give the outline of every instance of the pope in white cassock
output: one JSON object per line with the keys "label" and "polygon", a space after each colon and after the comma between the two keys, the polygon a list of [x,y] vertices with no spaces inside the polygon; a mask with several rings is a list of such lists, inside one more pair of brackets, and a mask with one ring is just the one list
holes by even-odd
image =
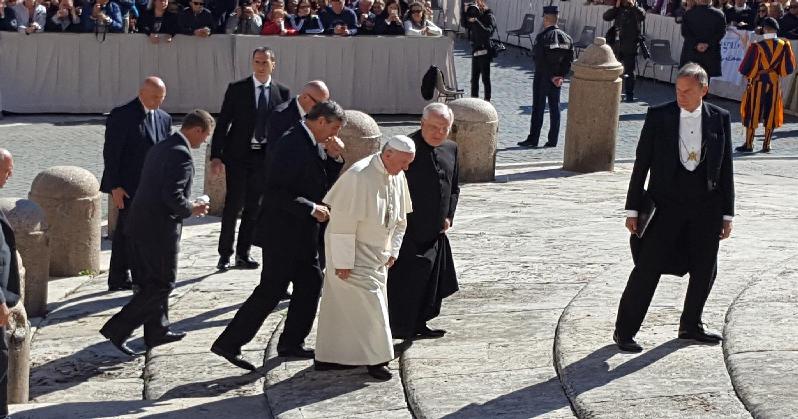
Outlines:
{"label": "pope in white cassock", "polygon": [[412,204],[404,172],[415,156],[415,143],[407,136],[393,136],[385,144],[380,153],[369,156],[353,164],[337,181],[322,201],[330,207],[330,220],[325,233],[326,267],[318,323],[315,354],[315,370],[346,369],[365,365],[372,377],[387,381],[392,375],[386,365],[394,356],[387,303],[387,270],[398,257],[407,224],[407,214],[412,212]]}

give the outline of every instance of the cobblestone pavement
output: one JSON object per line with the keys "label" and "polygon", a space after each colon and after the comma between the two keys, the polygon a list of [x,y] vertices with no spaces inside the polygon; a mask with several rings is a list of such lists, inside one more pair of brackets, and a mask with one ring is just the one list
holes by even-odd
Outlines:
{"label": "cobblestone pavement", "polygon": [[[543,150],[514,149],[528,128],[529,76],[528,58],[509,52],[494,67],[495,101],[502,119],[496,183],[464,185],[451,238],[462,290],[444,302],[443,313],[431,325],[450,330],[443,339],[396,343],[400,357],[389,365],[396,373],[389,382],[374,382],[362,371],[316,372],[309,361],[290,361],[277,357],[274,348],[286,309],[283,302],[243,354],[260,369],[247,375],[209,352],[210,345],[258,281],[258,271],[214,272],[218,218],[194,219],[184,231],[177,287],[171,297],[170,312],[175,329],[190,333],[183,341],[157,348],[138,360],[123,358],[96,331],[129,297],[128,292],[106,293],[105,275],[51,280],[48,317],[33,320],[31,403],[11,407],[16,418],[111,417],[185,418],[223,417],[306,418],[490,418],[564,417],[617,418],[749,417],[782,418],[794,415],[798,406],[790,390],[798,386],[794,340],[788,339],[798,282],[794,281],[798,238],[798,143],[794,134],[798,121],[789,117],[772,154],[736,157],[737,213],[733,238],[721,246],[718,279],[707,306],[705,322],[723,331],[728,340],[723,346],[690,345],[675,338],[686,280],[664,277],[639,337],[646,350],[640,354],[620,354],[610,342],[617,301],[629,271],[628,237],[622,225],[623,202],[636,140],[642,123],[644,105],[623,105],[616,172],[581,175],[560,170],[562,148]],[[99,175],[101,168],[102,120],[97,116],[12,116],[0,121],[0,146],[10,148],[17,158],[17,170],[3,196],[25,196],[35,173],[51,165],[80,165]],[[379,117],[384,135],[414,130],[417,116]],[[639,97],[656,103],[670,97],[672,86],[642,82]],[[458,54],[459,85],[468,89],[469,60]],[[140,331],[131,344],[142,347]],[[709,99],[735,108],[735,103]]]}

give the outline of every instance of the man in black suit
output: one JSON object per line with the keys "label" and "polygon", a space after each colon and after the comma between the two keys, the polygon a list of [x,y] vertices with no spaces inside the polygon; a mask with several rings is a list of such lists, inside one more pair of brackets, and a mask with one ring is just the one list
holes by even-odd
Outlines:
{"label": "man in black suit", "polygon": [[[10,308],[15,306],[19,300],[20,288],[20,280],[14,234],[8,221],[2,211],[0,211],[0,418],[5,418],[8,414],[7,391],[8,356],[8,347],[5,328],[8,323]],[[0,188],[4,187],[13,170],[13,157],[7,150],[0,148]]]}
{"label": "man in black suit", "polygon": [[279,139],[293,126],[298,124],[302,121],[309,110],[317,103],[330,100],[330,94],[325,82],[318,80],[307,82],[303,87],[298,96],[275,107],[267,122],[267,136],[270,140],[268,144],[267,150],[273,150]]}
{"label": "man in black suit", "polygon": [[131,289],[132,285],[130,272],[132,258],[123,233],[128,215],[128,209],[138,186],[144,161],[147,153],[153,145],[167,138],[171,129],[172,119],[170,115],[159,108],[165,99],[166,87],[163,81],[157,77],[148,77],[142,84],[137,98],[122,106],[113,109],[107,119],[103,152],[104,168],[100,189],[102,192],[111,194],[111,198],[118,211],[117,225],[112,238],[112,248],[108,280],[109,291]]}
{"label": "man in black suit", "polygon": [[100,333],[112,342],[121,351],[129,355],[141,354],[128,347],[126,341],[137,327],[144,325],[144,341],[149,349],[164,344],[180,340],[186,334],[170,331],[168,316],[168,297],[175,284],[177,269],[177,260],[183,219],[192,216],[204,216],[208,210],[208,203],[190,201],[194,166],[190,148],[199,148],[212,132],[214,121],[212,116],[204,110],[194,110],[183,119],[181,130],[152,148],[144,163],[140,186],[132,202],[125,233],[131,241],[140,289],[127,304],[102,327]]}
{"label": "man in black suit", "polygon": [[343,144],[337,136],[346,119],[344,111],[336,102],[329,101],[316,104],[307,114],[304,121],[288,130],[273,150],[273,157],[266,180],[266,189],[269,199],[265,201],[258,225],[256,241],[263,249],[263,267],[260,283],[238,311],[231,322],[211,347],[211,351],[239,367],[253,371],[256,367],[241,357],[241,347],[253,339],[269,313],[275,308],[290,282],[294,282],[294,291],[289,307],[284,329],[277,346],[278,354],[285,357],[314,358],[314,352],[303,348],[304,340],[310,331],[316,314],[322,279],[318,252],[321,228],[329,217],[329,209],[322,204],[323,197],[337,178],[343,165]]}
{"label": "man in black suit", "polygon": [[[690,339],[708,343],[716,343],[722,340],[721,336],[704,328],[701,318],[704,306],[716,276],[719,241],[730,236],[734,211],[734,194],[730,119],[727,111],[702,100],[708,89],[708,76],[704,69],[695,63],[688,63],[679,72],[676,84],[677,101],[649,108],[640,138],[626,202],[627,217],[626,226],[631,233],[635,263],[620,302],[613,339],[623,351],[639,352],[643,349],[633,338],[639,330],[653,296],[661,274],[690,274],[678,335],[679,339]],[[656,208],[646,228],[638,221],[639,211],[648,211],[648,197],[652,200]],[[643,237],[638,240],[634,234],[640,230]],[[643,187],[648,176],[649,180],[647,192]]]}
{"label": "man in black suit", "polygon": [[269,140],[267,126],[271,113],[278,105],[289,100],[290,92],[288,88],[274,81],[271,75],[276,65],[276,57],[271,49],[263,47],[255,49],[252,56],[253,75],[230,84],[226,92],[211,144],[211,168],[214,174],[226,173],[226,194],[218,250],[220,257],[216,267],[220,270],[229,270],[233,248],[237,218],[241,213],[241,221],[236,248],[235,267],[245,269],[256,269],[259,265],[249,254],[259,211],[262,192],[262,180],[266,146]]}

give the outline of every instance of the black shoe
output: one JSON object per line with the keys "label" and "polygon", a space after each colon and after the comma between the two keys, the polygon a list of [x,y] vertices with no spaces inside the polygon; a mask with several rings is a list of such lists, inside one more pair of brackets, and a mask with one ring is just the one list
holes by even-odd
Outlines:
{"label": "black shoe", "polygon": [[230,264],[230,260],[229,256],[221,256],[216,266],[219,271],[225,271],[229,270],[231,266]]}
{"label": "black shoe", "polygon": [[679,339],[688,339],[693,340],[704,343],[717,344],[723,340],[722,335],[716,332],[704,329],[703,325],[700,325],[697,329],[691,330],[680,329],[678,335]]}
{"label": "black shoe", "polygon": [[736,149],[735,150],[735,151],[740,152],[744,152],[746,153],[753,152],[753,148],[746,147],[745,145],[734,148]]}
{"label": "black shoe", "polygon": [[128,282],[118,283],[112,284],[114,285],[109,284],[109,286],[108,290],[112,292],[116,291],[131,290],[133,289],[133,285],[132,282],[128,281]]}
{"label": "black shoe", "polygon": [[211,352],[225,359],[232,364],[240,368],[247,370],[252,371],[256,370],[256,367],[252,364],[244,359],[241,354],[236,355],[223,349],[219,346],[215,344],[211,348]]}
{"label": "black shoe", "polygon": [[244,257],[236,256],[235,261],[235,269],[256,269],[261,265],[249,255]]}
{"label": "black shoe", "polygon": [[551,147],[555,147],[558,145],[555,143],[554,143],[549,142],[545,143],[543,147],[549,148]]}
{"label": "black shoe", "polygon": [[769,153],[771,152],[771,148],[769,147],[763,147],[761,150],[762,153]]}
{"label": "black shoe", "polygon": [[278,346],[277,351],[280,357],[292,358],[309,359],[315,359],[315,352],[312,350],[305,349],[300,346],[292,347],[288,347],[282,348]]}
{"label": "black shoe", "polygon": [[333,363],[325,362],[314,360],[314,369],[317,371],[343,370],[347,370],[357,368],[357,366],[348,365]]}
{"label": "black shoe", "polygon": [[146,353],[143,351],[136,351],[129,347],[125,341],[125,338],[121,339],[114,337],[104,328],[100,330],[100,334],[107,338],[118,350],[129,356],[135,357],[136,356],[144,355]]}
{"label": "black shoe", "polygon": [[635,97],[632,95],[626,95],[624,101],[627,103],[635,103],[636,101]]}
{"label": "black shoe", "polygon": [[627,338],[621,339],[616,330],[613,335],[613,340],[621,351],[637,353],[642,352],[643,348],[632,338]]}
{"label": "black shoe", "polygon": [[392,374],[386,366],[382,365],[376,365],[374,366],[368,366],[367,369],[370,376],[376,379],[384,381],[390,380],[392,378]]}
{"label": "black shoe", "polygon": [[441,329],[431,329],[425,325],[423,327],[419,328],[416,332],[417,337],[424,338],[440,338],[445,335],[446,331]]}
{"label": "black shoe", "polygon": [[164,335],[149,341],[145,342],[148,348],[150,349],[166,344],[176,342],[182,340],[186,336],[186,332],[177,332],[167,331]]}
{"label": "black shoe", "polygon": [[533,147],[533,148],[538,146],[538,143],[530,140],[524,140],[526,141],[518,142],[517,144],[518,146],[525,147]]}
{"label": "black shoe", "polygon": [[133,285],[131,276],[129,272],[127,271],[121,273],[109,273],[108,280],[108,287],[109,291],[131,290]]}

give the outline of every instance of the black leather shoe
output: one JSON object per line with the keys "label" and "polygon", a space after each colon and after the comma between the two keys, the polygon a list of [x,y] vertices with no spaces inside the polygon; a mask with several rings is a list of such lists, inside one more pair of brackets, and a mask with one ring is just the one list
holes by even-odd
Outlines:
{"label": "black leather shoe", "polygon": [[613,340],[621,351],[637,353],[642,352],[643,347],[636,342],[633,338],[627,338],[621,339],[616,330],[613,335]]}
{"label": "black leather shoe", "polygon": [[762,153],[769,153],[771,152],[771,148],[769,147],[763,147],[761,150]]}
{"label": "black leather shoe", "polygon": [[211,352],[225,359],[232,364],[240,368],[247,370],[252,371],[256,370],[256,367],[252,364],[244,359],[241,354],[236,355],[232,353],[225,350],[218,345],[214,344],[211,348]]}
{"label": "black leather shoe", "polygon": [[746,147],[745,145],[734,148],[736,149],[735,150],[735,151],[743,153],[748,153],[753,152],[753,148]]}
{"label": "black leather shoe", "polygon": [[109,291],[131,290],[133,285],[131,276],[129,272],[127,271],[122,273],[116,272],[109,272],[108,283]]}
{"label": "black leather shoe", "polygon": [[416,331],[417,337],[424,338],[440,338],[445,335],[446,331],[441,329],[431,329],[425,325],[421,328]]}
{"label": "black leather shoe", "polygon": [[133,285],[132,282],[128,281],[129,282],[118,283],[111,285],[109,283],[109,287],[108,290],[112,292],[116,291],[131,290],[133,289]]}
{"label": "black leather shoe", "polygon": [[144,355],[145,351],[136,351],[129,347],[125,341],[127,339],[118,339],[111,336],[108,332],[101,328],[100,333],[110,341],[118,350],[127,355],[132,357]]}
{"label": "black leather shoe", "polygon": [[384,381],[390,380],[392,378],[392,374],[386,366],[382,365],[376,365],[374,366],[368,366],[367,369],[370,376],[376,379]]}
{"label": "black leather shoe", "polygon": [[289,358],[312,359],[315,357],[315,352],[312,350],[305,349],[300,346],[290,347],[284,348],[278,347],[277,350],[279,356]]}
{"label": "black leather shoe", "polygon": [[357,368],[357,366],[348,365],[333,363],[331,363],[314,360],[314,369],[317,371],[341,370],[347,370]]}
{"label": "black leather shoe", "polygon": [[632,95],[626,95],[624,101],[627,103],[635,103],[636,101],[635,97]]}
{"label": "black leather shoe", "polygon": [[149,341],[145,342],[148,348],[151,349],[158,346],[182,340],[186,336],[186,332],[177,332],[167,331],[164,335]]}
{"label": "black leather shoe", "polygon": [[544,144],[543,147],[548,148],[552,147],[556,147],[557,144],[556,143],[552,143],[548,142]]}
{"label": "black leather shoe", "polygon": [[518,146],[525,147],[537,147],[538,145],[538,143],[528,140],[524,140],[526,141],[518,142],[517,144]]}
{"label": "black leather shoe", "polygon": [[718,333],[713,331],[706,330],[702,326],[697,329],[693,330],[688,330],[680,329],[678,335],[679,339],[688,339],[693,340],[704,343],[717,344],[723,340],[722,336]]}
{"label": "black leather shoe", "polygon": [[240,257],[236,255],[235,262],[235,269],[256,269],[261,265],[250,256]]}
{"label": "black leather shoe", "polygon": [[229,270],[231,266],[230,263],[230,258],[228,257],[223,257],[225,256],[221,257],[220,258],[216,266],[219,271],[225,271]]}

